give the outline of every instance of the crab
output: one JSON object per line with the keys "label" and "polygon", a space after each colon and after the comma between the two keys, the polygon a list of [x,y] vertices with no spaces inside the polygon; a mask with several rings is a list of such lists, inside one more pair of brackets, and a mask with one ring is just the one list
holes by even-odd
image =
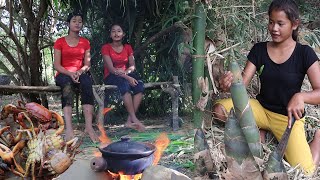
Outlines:
{"label": "crab", "polygon": [[75,146],[78,141],[78,138],[76,137],[66,142],[61,135],[57,134],[55,130],[54,129],[50,129],[45,131],[45,153],[47,153],[54,150],[62,150],[63,148],[70,147],[71,149],[75,149]]}
{"label": "crab", "polygon": [[11,129],[10,126],[6,126],[0,129],[0,143],[1,143],[6,146],[10,148],[11,147],[18,143],[21,139],[22,137],[22,133],[19,132],[17,136],[15,138],[14,136],[10,130]]}
{"label": "crab", "polygon": [[33,102],[27,103],[20,101],[18,101],[18,107],[27,110],[25,111],[29,113],[29,116],[31,113],[31,117],[33,117],[37,119],[41,124],[45,124],[49,122],[51,122],[52,118],[52,112],[43,106],[37,103]]}
{"label": "crab", "polygon": [[[48,174],[46,175],[51,175],[60,174],[64,172],[69,168],[72,163],[74,156],[75,156],[77,147],[79,147],[80,143],[76,146],[78,139],[76,136],[75,138],[66,142],[64,147],[60,149],[52,149],[46,153],[46,159],[48,160],[45,160],[42,166],[42,168],[48,170]],[[70,149],[70,150],[68,153],[67,150]]]}
{"label": "crab", "polygon": [[3,162],[9,166],[10,167],[9,170],[10,170],[15,174],[21,176],[23,176],[24,172],[25,172],[21,165],[17,163],[15,157],[20,151],[20,150],[24,148],[26,143],[23,139],[16,144],[12,150],[6,146],[2,144],[0,144],[0,156]]}
{"label": "crab", "polygon": [[24,117],[29,123],[31,127],[30,129],[26,129],[18,130],[20,132],[26,132],[29,138],[27,142],[27,147],[29,151],[25,167],[25,173],[20,177],[28,177],[29,175],[29,171],[31,171],[31,175],[32,179],[36,179],[35,171],[37,163],[43,164],[44,154],[44,148],[45,138],[44,133],[41,129],[38,134],[35,131],[34,126],[32,120],[28,116],[26,112],[21,112],[22,117]]}
{"label": "crab", "polygon": [[62,116],[57,113],[53,111],[49,110],[43,106],[35,102],[25,103],[21,101],[18,101],[18,106],[11,104],[5,105],[1,112],[1,117],[0,119],[5,119],[11,114],[13,114],[13,118],[15,122],[19,123],[24,129],[27,129],[27,125],[23,122],[23,118],[24,114],[21,113],[24,112],[30,117],[37,120],[42,126],[43,127],[47,129],[50,124],[54,118],[57,122],[59,126],[57,132],[56,130],[56,134],[62,134],[62,133],[64,129],[64,122]]}
{"label": "crab", "polygon": [[[31,119],[26,112],[19,113],[18,122],[22,125],[22,119],[26,119],[31,127],[25,129],[17,130],[20,132],[26,132],[29,138],[27,144],[28,150],[29,150],[27,159],[25,167],[25,172],[21,177],[26,177],[30,176],[29,174],[30,170],[32,179],[34,179],[38,176],[42,176],[42,169],[48,170],[48,175],[60,174],[66,170],[72,164],[72,160],[75,154],[76,146],[78,139],[79,138],[75,138],[67,142],[64,141],[59,130],[50,129],[46,130],[42,130],[41,128],[37,129],[40,132],[36,133],[33,123]],[[41,168],[36,176],[35,170]],[[67,149],[71,149],[69,153],[67,153]],[[48,160],[44,161],[45,157]]]}

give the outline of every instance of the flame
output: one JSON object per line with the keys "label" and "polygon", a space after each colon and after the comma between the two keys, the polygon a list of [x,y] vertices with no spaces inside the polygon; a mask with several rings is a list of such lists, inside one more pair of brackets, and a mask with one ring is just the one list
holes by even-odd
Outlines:
{"label": "flame", "polygon": [[110,172],[111,171],[108,171],[109,173],[112,177],[112,178],[122,180],[140,180],[142,176],[141,172],[140,174],[132,175],[124,175],[123,172],[119,172],[118,174]]}
{"label": "flame", "polygon": [[102,153],[101,152],[96,150],[96,151],[93,152],[93,155],[96,157],[102,157]]}
{"label": "flame", "polygon": [[155,158],[154,157],[153,165],[157,165],[162,155],[164,150],[166,149],[170,142],[170,141],[166,133],[161,133],[157,138],[155,141],[155,144],[156,150],[154,154]]}
{"label": "flame", "polygon": [[[99,138],[100,142],[100,147],[102,148],[106,146],[112,142],[110,138],[109,139],[106,133],[102,124],[100,123],[98,123],[98,128],[101,134],[98,138]],[[103,154],[99,151],[97,150],[93,152],[93,155],[96,157],[101,157],[102,155]],[[110,109],[111,111],[111,108]]]}
{"label": "flame", "polygon": [[101,147],[105,147],[107,145],[111,143],[110,137],[109,139],[106,134],[106,133],[102,124],[100,123],[98,123],[98,127],[100,132],[101,132],[101,135],[98,137],[100,141],[100,145]]}
{"label": "flame", "polygon": [[104,108],[103,111],[103,115],[104,115],[113,109],[111,108]]}

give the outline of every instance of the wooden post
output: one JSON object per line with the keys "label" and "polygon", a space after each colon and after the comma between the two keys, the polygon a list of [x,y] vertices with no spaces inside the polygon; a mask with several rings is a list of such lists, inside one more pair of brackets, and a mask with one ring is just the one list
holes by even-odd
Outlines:
{"label": "wooden post", "polygon": [[179,83],[178,76],[173,76],[173,84],[164,85],[160,85],[164,92],[165,92],[169,93],[171,97],[172,103],[172,119],[170,119],[170,123],[174,131],[178,130],[181,125],[182,121],[178,114],[179,104],[179,96],[181,93],[181,91]]}
{"label": "wooden post", "polygon": [[175,88],[177,88],[174,94],[172,96],[171,94],[172,102],[172,127],[174,131],[178,130],[180,126],[179,125],[179,117],[178,113],[179,103],[179,98],[178,98],[180,93],[179,90],[181,91],[180,88],[178,77],[179,76],[173,76],[173,83],[175,84],[173,84]]}
{"label": "wooden post", "polygon": [[[104,124],[103,120],[104,122],[104,116],[103,112],[104,106],[104,102],[102,98],[104,97],[104,93],[103,94],[102,97],[100,97],[96,89],[97,88],[93,88],[93,93],[98,104],[99,108],[97,116],[99,117],[97,117],[98,121],[98,124],[102,125]],[[104,87],[100,88],[99,90],[101,91],[101,88],[103,92],[104,92]]]}

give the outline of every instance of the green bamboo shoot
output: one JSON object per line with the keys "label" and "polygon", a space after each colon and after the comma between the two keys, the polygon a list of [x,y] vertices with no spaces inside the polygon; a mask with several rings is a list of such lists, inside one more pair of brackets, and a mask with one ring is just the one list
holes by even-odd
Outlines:
{"label": "green bamboo shoot", "polygon": [[245,137],[248,143],[250,150],[252,154],[255,158],[258,164],[261,165],[263,157],[262,151],[262,147],[260,141],[259,131],[254,118],[253,114],[252,109],[249,103],[249,99],[242,77],[242,72],[237,62],[232,58],[229,62],[229,69],[233,74],[233,81],[230,90],[236,116],[239,121],[241,127]]}
{"label": "green bamboo shoot", "polygon": [[202,129],[200,128],[198,128],[195,134],[194,141],[194,158],[195,170],[196,172],[202,174],[200,175],[205,175],[208,171],[212,171],[213,167],[213,162],[210,155],[209,148],[209,147],[206,140],[205,135]]}
{"label": "green bamboo shoot", "polygon": [[230,113],[226,122],[225,129],[224,139],[226,156],[228,168],[227,179],[252,179],[257,180],[262,179],[262,175],[259,169],[259,167],[254,158],[251,152],[243,133],[238,120],[237,119],[234,114],[233,108]]}

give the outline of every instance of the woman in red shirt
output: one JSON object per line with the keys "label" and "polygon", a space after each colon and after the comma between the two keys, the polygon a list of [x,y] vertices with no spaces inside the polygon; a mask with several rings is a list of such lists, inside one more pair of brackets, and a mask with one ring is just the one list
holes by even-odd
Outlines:
{"label": "woman in red shirt", "polygon": [[144,85],[142,81],[139,77],[135,72],[135,64],[132,47],[128,44],[123,44],[122,41],[125,34],[121,25],[117,24],[112,24],[111,29],[110,35],[112,42],[104,45],[101,50],[101,53],[103,57],[105,66],[104,67],[104,84],[116,85],[122,96],[123,101],[126,108],[129,114],[127,119],[126,126],[132,128],[136,129],[139,131],[144,131],[145,129],[144,125],[140,122],[136,116],[136,112],[142,100],[144,91]]}
{"label": "woman in red shirt", "polygon": [[83,18],[82,14],[78,13],[70,13],[67,19],[68,24],[69,28],[69,32],[67,36],[57,39],[54,45],[54,66],[57,71],[57,73],[55,77],[56,85],[61,87],[62,96],[61,97],[63,111],[64,115],[66,130],[66,140],[72,139],[74,135],[72,125],[72,110],[73,102],[74,88],[80,89],[81,96],[81,100],[85,119],[85,132],[88,133],[92,141],[98,141],[98,137],[96,135],[92,126],[93,112],[94,97],[92,89],[92,80],[90,75],[88,71],[90,68],[90,45],[89,41],[85,38],[79,36],[79,33],[82,28],[83,22]]}

